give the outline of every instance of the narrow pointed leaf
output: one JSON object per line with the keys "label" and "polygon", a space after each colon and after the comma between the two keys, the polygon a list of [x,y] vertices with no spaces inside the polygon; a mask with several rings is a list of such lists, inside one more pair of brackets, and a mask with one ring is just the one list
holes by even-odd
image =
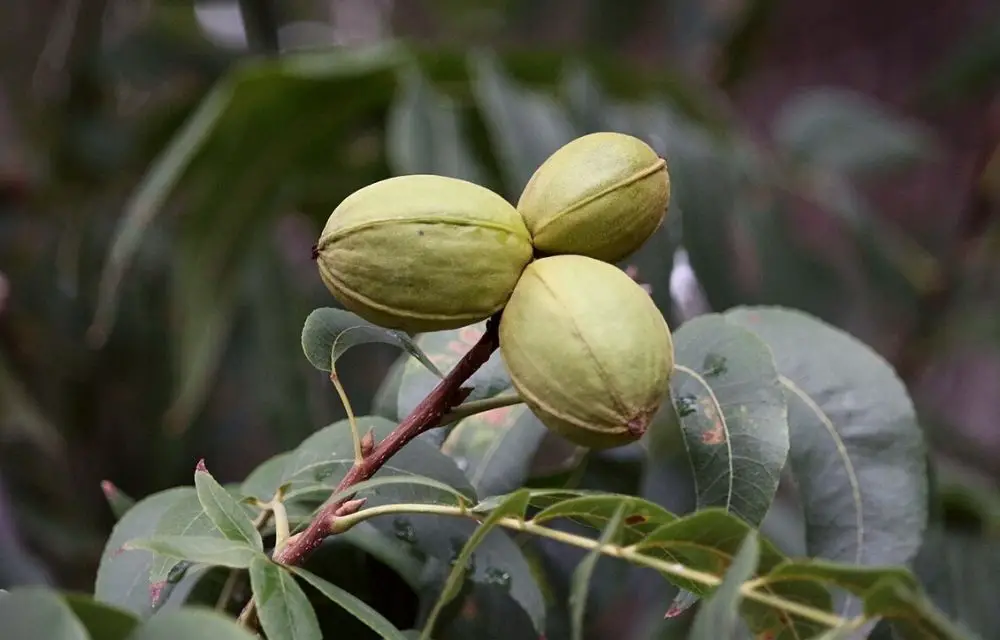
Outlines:
{"label": "narrow pointed leaf", "polygon": [[529,492],[525,491],[519,491],[510,495],[487,516],[468,539],[455,560],[443,587],[422,631],[421,640],[426,640],[432,636],[437,619],[443,609],[459,592],[466,575],[467,565],[473,552],[486,536],[496,525],[499,520],[505,517],[523,517],[528,504]]}
{"label": "narrow pointed leaf", "polygon": [[864,597],[864,613],[873,617],[880,616],[889,619],[902,637],[923,640],[972,640],[975,636],[948,620],[929,602],[917,592],[892,577],[877,583]]}
{"label": "narrow pointed leaf", "polygon": [[849,591],[856,595],[863,595],[879,583],[890,579],[914,591],[920,587],[915,576],[908,570],[902,567],[860,567],[855,565],[835,563],[820,560],[810,559],[808,560],[789,560],[782,563],[761,578],[762,584],[800,580],[805,580],[824,583]]}
{"label": "narrow pointed leaf", "polygon": [[248,568],[255,557],[262,557],[261,553],[244,542],[240,542],[217,537],[174,535],[165,535],[149,538],[132,540],[125,545],[125,549],[137,549],[146,550],[178,560],[184,560],[194,563],[242,569]]}
{"label": "narrow pointed leaf", "polygon": [[718,640],[733,637],[737,627],[739,606],[742,600],[741,589],[744,583],[750,580],[756,572],[760,548],[756,530],[751,530],[744,539],[722,582],[702,604],[694,620],[690,636],[691,640]]}
{"label": "narrow pointed leaf", "polygon": [[[602,494],[589,496],[573,496],[550,505],[538,512],[530,521],[539,524],[558,518],[565,518],[601,530],[605,528],[619,508],[624,508],[623,522],[619,529],[622,544],[627,545],[633,544],[643,539],[648,534],[678,519],[674,515],[654,503],[635,497],[611,494]],[[560,492],[553,492],[553,496],[559,496]],[[533,498],[533,504],[539,498]]]}
{"label": "narrow pointed leaf", "polygon": [[601,556],[601,548],[606,545],[615,543],[625,516],[628,505],[623,503],[618,506],[598,540],[600,546],[590,551],[579,563],[572,576],[569,603],[571,611],[571,631],[573,640],[582,640],[585,636],[585,616],[591,578],[595,567]]}
{"label": "narrow pointed leaf", "polygon": [[289,567],[290,571],[318,590],[326,597],[353,615],[381,637],[387,640],[405,640],[406,636],[378,612],[366,603],[345,590],[314,574],[299,567]]}
{"label": "narrow pointed leaf", "polygon": [[[388,97],[393,87],[392,69],[399,61],[395,47],[376,46],[348,51],[295,53],[277,58],[262,58],[231,68],[156,162],[128,204],[102,276],[97,314],[89,336],[96,344],[103,344],[110,330],[122,276],[152,221],[178,193],[187,196],[179,222],[172,282],[172,302],[177,324],[177,387],[167,418],[168,427],[177,432],[187,427],[203,404],[231,333],[248,271],[249,248],[268,236],[276,216],[311,189],[317,191],[315,175],[322,172],[326,180],[340,168],[346,128],[371,107],[372,94]],[[318,200],[321,194],[307,193]]]}
{"label": "narrow pointed leaf", "polygon": [[112,512],[116,519],[120,519],[124,516],[126,512],[134,506],[136,501],[122,491],[110,481],[106,480],[101,482],[101,488]]}
{"label": "narrow pointed leaf", "polygon": [[235,498],[212,477],[201,462],[195,473],[195,485],[199,501],[207,515],[219,530],[227,539],[243,543],[258,551],[263,551],[263,544],[260,534],[247,514],[246,509],[237,502]]}
{"label": "narrow pointed leaf", "polygon": [[256,556],[249,567],[251,586],[256,604],[261,625],[268,638],[280,638],[290,640],[321,640],[322,636],[316,615],[305,593],[295,580],[292,573],[263,556]]}

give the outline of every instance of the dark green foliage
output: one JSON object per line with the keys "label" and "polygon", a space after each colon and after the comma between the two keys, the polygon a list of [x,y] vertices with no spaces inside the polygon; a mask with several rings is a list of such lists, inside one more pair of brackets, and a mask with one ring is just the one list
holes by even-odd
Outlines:
{"label": "dark green foliage", "polygon": [[[5,482],[15,479],[16,508],[25,537],[65,559],[101,556],[91,594],[21,586],[0,593],[0,637],[109,640],[251,638],[234,619],[252,596],[261,629],[271,638],[525,638],[642,637],[645,617],[657,638],[845,638],[879,624],[871,638],[998,638],[993,595],[1000,562],[993,551],[1000,511],[988,500],[959,500],[928,477],[928,449],[911,393],[891,364],[841,328],[853,317],[849,298],[889,300],[907,310],[941,283],[939,260],[875,209],[863,182],[936,156],[941,146],[922,126],[859,94],[819,87],[795,95],[771,118],[768,134],[752,138],[712,91],[669,73],[646,74],[615,57],[583,60],[558,52],[429,49],[398,43],[243,58],[192,37],[189,7],[161,5],[149,25],[92,62],[105,76],[143,86],[187,76],[194,87],[105,136],[104,124],[68,140],[99,140],[115,153],[62,150],[83,166],[57,175],[72,189],[39,190],[69,221],[39,223],[16,205],[0,202],[0,255],[17,297],[8,314],[0,295],[0,404]],[[416,337],[376,327],[333,305],[308,259],[308,245],[333,207],[351,191],[388,175],[432,173],[474,180],[515,201],[530,174],[558,145],[599,129],[640,136],[667,158],[674,193],[667,222],[639,252],[620,263],[645,284],[674,329],[677,369],[655,425],[640,445],[588,453],[549,432],[517,399],[498,352],[467,382],[467,399],[348,493],[367,502],[303,567],[283,567],[269,558],[286,533],[301,533],[355,462],[355,440],[328,379],[334,368],[354,406],[359,430],[381,441],[414,409],[483,333],[485,323]],[[753,3],[741,23],[685,2],[673,7],[684,33],[670,46],[684,52],[706,39],[734,53],[749,48],[750,28],[771,3]],[[97,466],[110,477],[137,467],[143,480],[119,486],[57,475],[96,429],[115,435]],[[802,244],[791,211],[798,200],[814,204],[850,247],[848,263]],[[935,97],[955,86],[970,94],[996,58],[992,41],[950,60],[935,79]],[[594,1],[587,10],[596,39],[617,43],[643,22],[640,12],[608,25],[612,4]],[[686,252],[708,305],[680,303],[670,288],[677,248]],[[27,574],[0,544],[0,578]],[[69,101],[73,117],[89,122],[91,111]],[[725,72],[730,81],[750,63],[740,58]],[[117,371],[105,390],[94,382]],[[522,3],[509,17],[535,12]]]}

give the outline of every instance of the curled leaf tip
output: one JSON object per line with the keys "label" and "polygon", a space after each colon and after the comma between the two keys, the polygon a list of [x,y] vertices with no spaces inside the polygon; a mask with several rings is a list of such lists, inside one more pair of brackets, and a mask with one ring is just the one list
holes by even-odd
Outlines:
{"label": "curled leaf tip", "polygon": [[196,473],[200,472],[207,473],[208,471],[206,466],[204,458],[200,458],[198,462],[195,469]]}

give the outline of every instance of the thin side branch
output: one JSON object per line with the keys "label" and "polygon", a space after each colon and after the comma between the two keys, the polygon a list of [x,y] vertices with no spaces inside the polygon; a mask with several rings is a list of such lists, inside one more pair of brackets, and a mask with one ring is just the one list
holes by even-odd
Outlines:
{"label": "thin side branch", "polygon": [[[503,517],[495,522],[498,526],[530,534],[587,550],[596,550],[605,555],[622,559],[635,565],[654,569],[662,573],[711,587],[721,585],[722,579],[714,574],[692,569],[683,564],[654,557],[636,549],[634,545],[625,547],[602,543],[598,540],[544,526],[529,520],[513,517]],[[791,600],[769,592],[755,580],[741,584],[740,593],[746,598],[802,618],[833,628],[856,624],[866,618],[847,620],[833,613]],[[430,514],[444,516],[472,518],[478,521],[486,516],[481,513],[472,513],[461,507],[435,504],[389,504],[370,508],[347,517],[340,521],[339,526],[345,530],[371,518],[391,514]]]}
{"label": "thin side branch", "polygon": [[[369,479],[394,455],[417,436],[440,425],[445,415],[464,401],[472,390],[463,384],[482,366],[486,363],[499,345],[498,330],[499,313],[489,319],[484,333],[479,340],[410,414],[384,439],[372,447],[367,443],[370,433],[362,441],[363,457],[354,464],[331,494],[336,495],[358,483]],[[303,531],[289,538],[284,546],[275,552],[273,561],[287,565],[300,565],[318,548],[325,538],[334,534],[334,522],[358,511],[364,501],[351,499],[354,494],[346,494],[341,498],[328,502]],[[240,616],[241,622],[250,623],[254,618],[254,601],[250,600]]]}

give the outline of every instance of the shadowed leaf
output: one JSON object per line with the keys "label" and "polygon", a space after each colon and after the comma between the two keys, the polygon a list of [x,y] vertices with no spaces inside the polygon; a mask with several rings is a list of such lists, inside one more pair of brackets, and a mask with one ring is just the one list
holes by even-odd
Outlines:
{"label": "shadowed leaf", "polygon": [[[790,465],[802,500],[806,524],[807,551],[811,557],[861,565],[893,565],[909,563],[918,551],[927,522],[927,481],[924,440],[906,389],[888,364],[871,349],[849,335],[803,313],[785,309],[745,307],[727,312],[725,317],[757,334],[772,349],[788,402],[790,434]],[[858,608],[844,609],[845,616]]]}
{"label": "shadowed leaf", "polygon": [[690,636],[691,640],[719,640],[732,637],[737,629],[739,605],[742,599],[741,586],[752,578],[756,571],[759,554],[759,543],[756,531],[751,530],[743,541],[722,582],[702,604],[694,620]]}
{"label": "shadowed leaf", "polygon": [[140,624],[140,620],[130,613],[122,609],[97,602],[88,595],[68,593],[62,596],[65,601],[90,634],[92,638],[102,640],[126,640],[131,632]]}
{"label": "shadowed leaf", "polygon": [[502,517],[522,517],[528,504],[529,493],[525,491],[519,491],[510,495],[491,512],[475,530],[462,547],[458,555],[452,563],[452,568],[443,586],[440,594],[429,616],[420,638],[425,640],[431,637],[438,617],[443,609],[459,592],[466,577],[467,566],[476,548]]}
{"label": "shadowed leaf", "polygon": [[[597,547],[589,552],[579,563],[573,573],[571,580],[571,589],[569,599],[569,605],[571,610],[572,640],[582,640],[585,636],[585,617],[590,581],[595,567],[601,556],[601,547]],[[600,545],[615,544],[627,510],[627,504],[621,503],[616,509],[602,533],[598,541]]]}
{"label": "shadowed leaf", "polygon": [[528,476],[532,458],[548,431],[524,405],[512,405],[473,415],[459,422],[447,437],[441,448],[442,452],[452,457],[469,478],[479,495],[495,495],[509,492],[521,487]]}
{"label": "shadowed leaf", "polygon": [[822,168],[851,173],[865,173],[874,170],[896,168],[927,157],[932,148],[929,133],[916,123],[889,113],[881,105],[859,93],[833,88],[814,88],[799,94],[787,102],[775,118],[772,128],[774,138],[793,159]]}
{"label": "shadowed leaf", "polygon": [[28,587],[11,590],[0,598],[0,621],[2,621],[2,633],[4,637],[23,639],[35,638],[49,640],[90,640],[90,636],[82,622],[74,615],[73,611],[57,593],[37,587]]}
{"label": "shadowed leaf", "polygon": [[290,571],[318,590],[326,597],[353,615],[383,638],[390,640],[403,640],[405,637],[395,626],[369,605],[343,589],[304,569],[297,567],[289,567]]}
{"label": "shadowed leaf", "polygon": [[321,640],[322,636],[316,615],[305,593],[295,580],[292,573],[263,556],[257,556],[250,565],[250,581],[262,628],[269,638],[279,638],[291,640]]}
{"label": "shadowed leaf", "polygon": [[176,640],[180,638],[187,640],[255,640],[256,636],[248,632],[230,618],[210,610],[197,607],[188,607],[183,610],[164,612],[146,622],[130,636],[129,640]]}
{"label": "shadowed leaf", "polygon": [[[664,525],[643,538],[635,547],[638,552],[721,577],[727,572],[751,528],[746,522],[718,508],[709,508]],[[749,600],[743,600],[744,618],[755,634],[767,634],[776,639],[808,637],[823,630],[822,626],[809,620],[790,616],[786,613]],[[832,604],[829,592],[821,585],[808,582],[798,582],[794,585],[768,584],[761,586],[761,591],[813,607],[822,611],[830,611]],[[768,541],[760,539],[759,574],[766,574],[784,561],[784,556]],[[704,584],[665,573],[666,578],[695,595],[704,596],[709,590]]]}

